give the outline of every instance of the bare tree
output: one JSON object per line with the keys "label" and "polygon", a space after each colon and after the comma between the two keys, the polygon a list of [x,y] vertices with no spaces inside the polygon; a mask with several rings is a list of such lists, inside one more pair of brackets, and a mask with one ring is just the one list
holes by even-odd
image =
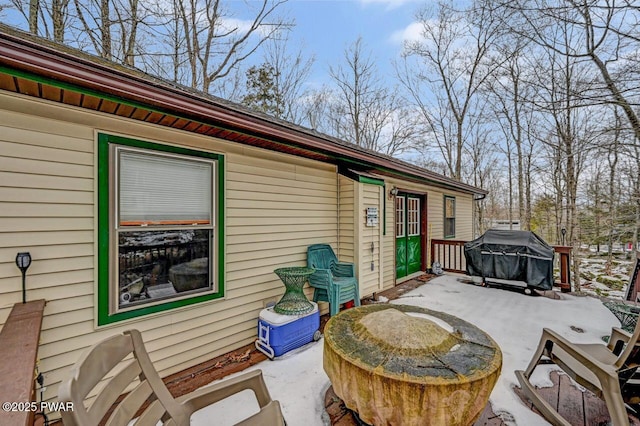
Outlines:
{"label": "bare tree", "polygon": [[113,56],[111,41],[111,28],[110,7],[109,0],[94,0],[86,2],[78,0],[74,0],[75,12],[80,25],[78,31],[86,37],[88,37],[90,43],[97,54],[103,58],[111,60]]}
{"label": "bare tree", "polygon": [[29,15],[28,19],[29,23],[29,31],[34,34],[38,34],[38,26],[39,4],[39,0],[29,0]]}
{"label": "bare tree", "polygon": [[[399,69],[399,77],[427,122],[433,136],[433,140],[448,162],[451,176],[459,181],[462,177],[462,170],[465,128],[473,105],[473,101],[484,82],[490,77],[492,69],[496,64],[485,60],[498,33],[492,17],[482,8],[474,8],[464,11],[457,11],[443,2],[438,4],[437,10],[425,9],[418,14],[418,20],[422,29],[422,40],[405,43],[404,65]],[[415,73],[416,66],[407,62],[412,59],[416,60],[420,72]]]}
{"label": "bare tree", "polygon": [[303,123],[312,129],[321,132],[329,134],[331,133],[332,126],[327,123],[330,115],[329,111],[333,96],[333,91],[327,86],[325,85],[319,88],[308,90],[301,100],[304,117]]}
{"label": "bare tree", "polygon": [[279,94],[278,100],[280,104],[276,110],[283,111],[278,117],[300,125],[304,120],[305,116],[301,99],[305,96],[303,87],[309,76],[315,60],[314,56],[304,57],[302,46],[295,51],[290,47],[288,31],[284,31],[279,37],[270,39],[265,45],[264,61],[274,69],[274,82]]}
{"label": "bare tree", "polygon": [[25,19],[28,29],[32,34],[39,35],[40,12],[41,6],[39,0],[12,0],[7,5],[0,5],[0,11],[5,8],[14,10],[20,14]]}
{"label": "bare tree", "polygon": [[[503,23],[513,32],[527,38],[545,48],[559,54],[580,60],[586,59],[592,63],[596,72],[600,75],[603,87],[608,93],[608,97],[596,85],[589,91],[585,91],[582,95],[593,103],[607,102],[619,106],[624,113],[637,139],[640,139],[640,120],[634,108],[637,104],[638,88],[637,48],[640,41],[640,9],[634,2],[627,0],[564,0],[560,1],[544,0],[489,0],[496,9],[503,9],[509,12]],[[572,34],[572,43],[566,44],[565,34]],[[557,29],[562,27],[563,31],[558,33]]]}
{"label": "bare tree", "polygon": [[[64,43],[65,28],[68,20],[68,8],[69,0],[51,0],[50,2],[37,0],[11,0],[10,4],[14,10],[23,16],[26,21],[29,31],[34,34],[50,38],[59,43]],[[0,10],[7,6],[1,5]]]}
{"label": "bare tree", "polygon": [[137,41],[138,27],[141,21],[139,14],[139,0],[127,0],[121,4],[114,1],[114,5],[113,9],[117,18],[114,23],[118,28],[117,32],[119,41],[116,55],[124,65],[135,66],[135,49]]}
{"label": "bare tree", "polygon": [[402,100],[396,93],[380,83],[381,79],[371,56],[365,53],[362,39],[358,38],[344,53],[345,64],[330,68],[330,74],[337,87],[337,94],[333,106],[333,117],[336,136],[366,148],[390,155],[398,154],[407,148],[415,135],[416,121],[409,109],[402,104]]}
{"label": "bare tree", "polygon": [[[589,71],[572,57],[558,55],[555,51],[549,51],[549,61],[548,80],[541,83],[538,102],[548,118],[548,126],[543,141],[551,154],[548,167],[553,171],[554,186],[556,199],[555,207],[559,210],[556,215],[557,220],[555,228],[556,242],[560,237],[562,228],[566,228],[569,245],[574,246],[574,290],[580,290],[579,258],[578,211],[577,197],[580,179],[586,160],[593,149],[600,133],[598,109],[585,105],[582,99],[576,95],[584,88],[585,74]],[[565,33],[569,42],[570,33]]]}
{"label": "bare tree", "polygon": [[65,30],[67,22],[68,16],[68,10],[69,0],[52,0],[51,5],[51,18],[53,30],[53,40],[59,43],[63,43],[65,36]]}
{"label": "bare tree", "polygon": [[287,0],[261,0],[255,10],[253,19],[242,24],[233,18],[225,8],[221,0],[181,0],[176,3],[178,10],[178,16],[182,25],[181,31],[185,42],[185,51],[190,69],[190,85],[206,92],[210,91],[212,83],[227,76],[258,49],[264,42],[281,32],[289,24],[276,16],[277,9]]}
{"label": "bare tree", "polygon": [[539,78],[531,73],[536,56],[532,54],[524,39],[505,34],[495,48],[493,56],[498,65],[495,69],[493,78],[488,78],[485,84],[487,95],[490,101],[486,110],[493,117],[492,121],[496,123],[504,140],[503,150],[507,156],[509,177],[507,182],[510,194],[514,193],[512,174],[513,165],[515,162],[515,198],[511,195],[509,201],[509,219],[512,220],[513,200],[517,200],[517,216],[523,229],[530,229],[530,194],[530,188],[527,183],[527,174],[530,170],[531,155],[532,149],[526,145],[532,140],[527,138],[529,129],[534,127],[533,121],[535,116],[532,100],[534,92],[531,80]]}

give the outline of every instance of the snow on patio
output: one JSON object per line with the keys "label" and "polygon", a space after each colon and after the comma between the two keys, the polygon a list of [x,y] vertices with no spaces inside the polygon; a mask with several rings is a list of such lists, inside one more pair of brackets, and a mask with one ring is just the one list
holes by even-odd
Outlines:
{"label": "snow on patio", "polygon": [[[543,418],[537,415],[524,405],[512,389],[517,383],[514,370],[525,369],[537,345],[543,327],[552,328],[573,342],[602,342],[602,336],[608,336],[612,326],[619,326],[619,322],[607,308],[596,298],[561,294],[561,300],[555,300],[545,297],[528,296],[521,293],[502,289],[480,287],[459,282],[461,275],[449,274],[434,279],[394,300],[390,303],[413,305],[452,314],[477,326],[489,334],[500,346],[503,356],[502,373],[491,395],[490,401],[494,412],[507,423],[521,426],[546,424]],[[272,397],[280,402],[288,426],[317,426],[330,424],[324,409],[324,397],[330,383],[322,367],[323,339],[271,361],[264,361],[249,369],[261,369]],[[214,418],[217,425],[233,424],[258,410],[252,394],[247,391],[225,401],[197,412],[192,418],[192,425],[209,425]],[[552,386],[547,373],[553,366],[537,368],[531,381],[538,386]]]}

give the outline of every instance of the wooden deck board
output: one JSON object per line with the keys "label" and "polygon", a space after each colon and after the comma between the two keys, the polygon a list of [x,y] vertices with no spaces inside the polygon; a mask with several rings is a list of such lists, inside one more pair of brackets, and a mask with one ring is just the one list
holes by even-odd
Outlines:
{"label": "wooden deck board", "polygon": [[[559,409],[558,408],[559,386],[559,374],[552,373],[550,378],[553,384],[553,387],[547,387],[538,389],[538,393],[542,396],[541,397],[548,401],[555,410]],[[534,412],[540,414],[537,409],[530,404]]]}
{"label": "wooden deck board", "polygon": [[558,397],[558,407],[557,409],[560,415],[572,424],[579,425],[583,425],[585,422],[583,392],[579,389],[575,385],[567,375],[560,375]]}
{"label": "wooden deck board", "polygon": [[[568,376],[554,371],[551,373],[550,378],[554,385],[551,387],[541,388],[537,388],[539,394],[556,408],[560,414],[564,416],[573,426],[594,426],[611,425],[611,420],[606,405],[603,400],[597,397],[589,391],[583,391],[574,384]],[[524,395],[518,387],[513,389],[527,407],[531,407],[534,412],[539,413],[532,404]],[[634,415],[629,412],[629,421],[632,426],[640,426],[640,420]]]}
{"label": "wooden deck board", "polygon": [[585,392],[583,398],[585,410],[585,426],[600,426],[610,420],[607,408],[603,401],[590,392]]}

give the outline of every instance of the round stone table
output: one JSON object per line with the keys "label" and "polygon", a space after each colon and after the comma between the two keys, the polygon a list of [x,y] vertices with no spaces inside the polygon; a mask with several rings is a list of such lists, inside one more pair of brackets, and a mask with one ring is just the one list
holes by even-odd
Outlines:
{"label": "round stone table", "polygon": [[375,304],[345,310],[330,319],[324,330],[325,339],[323,365],[337,396],[366,423],[378,425],[472,425],[482,412],[500,373],[502,362],[502,354],[497,344],[483,331],[471,324],[451,315],[418,307],[403,305]]}

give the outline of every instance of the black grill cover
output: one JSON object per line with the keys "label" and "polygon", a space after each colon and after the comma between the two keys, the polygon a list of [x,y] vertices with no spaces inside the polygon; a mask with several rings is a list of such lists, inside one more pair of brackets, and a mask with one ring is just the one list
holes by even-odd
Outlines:
{"label": "black grill cover", "polygon": [[525,281],[528,286],[544,290],[552,290],[553,280],[553,265],[554,249],[533,232],[525,231],[499,230],[488,230],[480,237],[464,244],[464,253],[466,260],[466,271],[468,275],[510,280]]}

